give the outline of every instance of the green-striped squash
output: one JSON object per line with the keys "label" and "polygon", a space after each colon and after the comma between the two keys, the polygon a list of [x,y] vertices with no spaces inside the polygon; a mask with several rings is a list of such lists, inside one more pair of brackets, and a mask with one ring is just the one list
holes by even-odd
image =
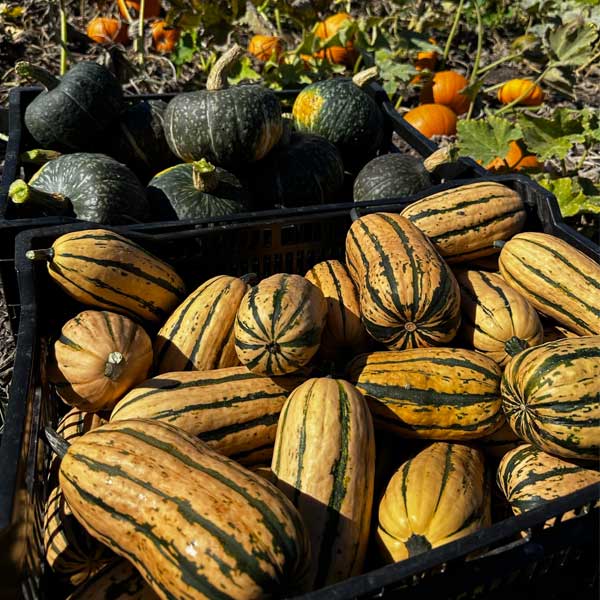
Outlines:
{"label": "green-striped squash", "polygon": [[508,239],[522,230],[526,219],[526,213],[524,203],[517,192],[499,183],[482,181],[438,192],[407,206],[401,213],[423,232],[430,239],[448,263],[464,262],[474,258],[496,253],[498,249],[494,246],[494,242]]}
{"label": "green-striped squash", "polygon": [[501,370],[492,359],[471,350],[450,348],[424,348],[401,351],[380,351],[356,357],[347,367],[347,376],[367,399],[377,427],[391,430],[405,437],[444,440],[466,440],[479,438],[499,428],[504,420],[500,390]]}
{"label": "green-striped squash", "polygon": [[317,264],[305,274],[305,278],[321,290],[327,302],[327,320],[322,336],[319,352],[322,357],[332,361],[345,351],[353,356],[366,350],[370,339],[361,321],[358,293],[345,265],[336,260],[328,260]]}
{"label": "green-striped squash", "polygon": [[[517,515],[543,505],[547,502],[570,494],[593,484],[600,484],[600,473],[595,470],[586,468],[566,461],[546,453],[529,444],[525,444],[513,449],[504,456],[497,471],[497,483],[511,506],[513,512]],[[576,515],[571,511],[565,515],[562,520],[570,518]]]}
{"label": "green-striped squash", "polygon": [[580,335],[600,334],[600,266],[581,252],[559,238],[548,234],[536,232],[527,232],[515,236],[503,246],[499,261],[500,273],[507,283],[528,299],[534,307]]}
{"label": "green-striped squash", "polygon": [[248,289],[248,285],[243,279],[225,275],[221,275],[210,279],[197,288],[173,313],[158,333],[154,346],[158,373],[193,370],[208,370],[235,366],[239,364],[234,344],[233,327],[237,310],[244,295]]}
{"label": "green-striped squash", "polygon": [[366,403],[358,390],[346,381],[329,378],[314,378],[303,383],[291,394],[284,407],[280,418],[272,464],[278,487],[295,503],[308,529],[312,552],[312,564],[308,579],[310,588],[319,588],[361,573],[368,540],[372,502],[375,453],[373,425]]}
{"label": "green-striped squash", "polygon": [[543,342],[543,327],[536,311],[526,299],[507,284],[499,274],[468,270],[455,273],[461,290],[461,299],[462,321],[460,332],[463,338],[476,350],[485,354],[503,366],[514,356],[525,348],[538,345]]}
{"label": "green-striped squash", "polygon": [[144,418],[158,420],[174,425],[189,434],[197,436],[215,450],[244,464],[263,462],[271,458],[280,411],[288,395],[303,380],[298,377],[269,378],[255,374],[243,366],[199,372],[176,372],[164,374],[144,382],[129,392],[114,408],[110,420],[116,421],[134,418]]}
{"label": "green-striped squash", "polygon": [[503,400],[503,408],[510,426],[520,438],[551,454],[561,457],[592,460],[597,459],[600,448],[600,335],[559,340],[525,350],[510,361],[504,372],[501,389]]}
{"label": "green-striped squash", "polygon": [[47,562],[51,569],[60,576],[65,578],[74,585],[79,585],[115,558],[114,554],[103,544],[99,542],[88,534],[73,516],[59,487],[55,487],[50,493],[45,507],[43,528],[44,554]]}
{"label": "green-striped squash", "polygon": [[183,282],[171,267],[125,237],[108,230],[97,229],[71,232],[57,238],[50,249],[27,251],[27,258],[34,260],[39,259],[48,260],[48,273],[68,294],[85,305],[103,308],[132,317],[157,323],[164,321],[181,301],[185,291]]}
{"label": "green-striped squash", "polygon": [[443,345],[449,342],[456,335],[460,322],[460,296],[458,284],[452,272],[422,232],[405,218],[392,213],[377,213],[361,217],[353,223],[346,237],[346,262],[353,280],[359,289],[360,305],[363,322],[370,335],[390,348],[398,350],[408,348]]}
{"label": "green-striped squash", "polygon": [[490,488],[482,454],[477,450],[464,445],[436,442],[400,466],[389,482],[379,506],[377,540],[385,562],[397,562],[422,553],[470,534],[490,524]]}
{"label": "green-striped squash", "polygon": [[294,586],[301,586],[309,563],[309,541],[299,514],[283,494],[263,479],[209,448],[206,444],[168,424],[144,419],[132,419],[104,425],[75,440],[66,452],[60,466],[60,485],[72,512],[89,533],[131,562],[160,598],[234,598],[245,600],[286,593]]}
{"label": "green-striped squash", "polygon": [[97,573],[83,584],[78,587],[68,596],[66,600],[158,600],[158,596],[142,578],[134,567],[127,560],[118,559]]}
{"label": "green-striped squash", "polygon": [[272,376],[292,373],[302,368],[312,359],[319,347],[327,313],[327,304],[321,290],[300,275],[277,274],[264,279],[248,291],[242,300],[237,315],[234,331],[236,352],[241,363],[257,374]]}

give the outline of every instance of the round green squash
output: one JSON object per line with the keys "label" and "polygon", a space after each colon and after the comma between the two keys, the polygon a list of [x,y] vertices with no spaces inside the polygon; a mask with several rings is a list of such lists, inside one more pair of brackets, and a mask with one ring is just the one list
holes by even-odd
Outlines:
{"label": "round green squash", "polygon": [[158,173],[150,182],[147,189],[150,202],[154,213],[165,219],[190,219],[218,217],[248,211],[249,195],[235,175],[202,159],[196,162],[179,164]]}
{"label": "round green squash", "polygon": [[106,155],[90,153],[75,153],[63,155],[43,165],[33,176],[28,183],[22,180],[15,180],[9,190],[9,196],[13,203],[30,208],[32,213],[41,214],[75,214],[79,219],[105,224],[123,224],[146,220],[149,216],[149,208],[145,190],[137,178],[129,168]]}
{"label": "round green squash", "polygon": [[25,126],[37,144],[41,147],[73,152],[82,151],[96,151],[100,149],[107,134],[107,128],[111,122],[117,119],[122,109],[122,90],[119,82],[108,69],[94,62],[88,61],[76,64],[59,79],[40,68],[26,63],[18,63],[17,72],[22,76],[29,76],[36,79],[46,88],[26,108],[24,118]]}
{"label": "round green squash", "polygon": [[250,176],[255,198],[260,201],[261,208],[270,208],[276,206],[292,207],[335,202],[344,182],[344,168],[342,159],[335,145],[324,138],[313,134],[291,133],[286,143],[277,145],[265,159],[256,164]]}
{"label": "round green squash", "polygon": [[117,160],[127,165],[142,181],[146,182],[151,179],[154,174],[178,162],[177,158],[171,151],[166,141],[163,128],[163,117],[168,103],[161,100],[142,100],[131,105],[122,115],[114,129],[114,135],[110,136],[108,153]]}
{"label": "round green squash", "polygon": [[428,172],[424,165],[422,160],[414,156],[396,153],[391,153],[374,158],[363,167],[355,179],[353,190],[353,198],[355,202],[360,202],[390,198],[400,198],[414,194],[431,187],[432,183]]}
{"label": "round green squash", "polygon": [[361,88],[376,74],[376,70],[369,69],[359,73],[352,78],[337,78],[313,83],[304,88],[298,95],[294,103],[292,112],[296,129],[302,132],[313,133],[323,136],[337,146],[342,156],[345,168],[356,173],[372,157],[381,146],[384,138],[384,121],[382,113],[372,97]]}
{"label": "round green squash", "polygon": [[182,93],[170,101],[165,112],[164,123],[166,139],[173,153],[186,162],[205,159],[218,166],[226,168],[239,168],[263,158],[280,139],[283,129],[280,103],[274,92],[259,85],[243,85],[227,88],[225,72],[244,51],[238,46],[234,46],[217,61],[207,80],[206,90]]}

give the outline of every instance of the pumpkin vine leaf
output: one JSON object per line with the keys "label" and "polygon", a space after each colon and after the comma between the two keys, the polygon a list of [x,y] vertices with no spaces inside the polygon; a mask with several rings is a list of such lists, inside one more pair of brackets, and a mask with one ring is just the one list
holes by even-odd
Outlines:
{"label": "pumpkin vine leaf", "polygon": [[522,137],[520,128],[506,119],[490,115],[486,119],[463,121],[459,121],[457,128],[457,145],[462,156],[469,156],[486,164],[497,158],[505,158],[509,150],[509,143]]}
{"label": "pumpkin vine leaf", "polygon": [[598,30],[593,23],[576,21],[572,21],[553,30],[548,29],[546,39],[547,43],[555,58],[552,62],[557,66],[579,66],[584,64],[592,57],[594,50],[593,44],[598,35]]}
{"label": "pumpkin vine leaf", "polygon": [[543,175],[537,182],[556,196],[563,217],[571,217],[583,214],[600,214],[600,192],[590,180],[580,177],[565,177],[553,179],[547,175]]}

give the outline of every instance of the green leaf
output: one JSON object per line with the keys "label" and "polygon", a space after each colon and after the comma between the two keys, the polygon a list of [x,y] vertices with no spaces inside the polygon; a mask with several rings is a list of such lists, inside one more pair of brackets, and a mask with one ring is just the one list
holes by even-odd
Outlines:
{"label": "green leaf", "polygon": [[255,80],[260,79],[260,75],[252,68],[252,61],[249,56],[243,56],[238,63],[231,71],[228,77],[228,83],[233,86],[243,80]]}
{"label": "green leaf", "polygon": [[185,30],[179,39],[176,47],[170,58],[175,65],[179,66],[192,61],[198,49],[196,44],[197,32],[193,31],[189,32]]}
{"label": "green leaf", "polygon": [[586,22],[573,21],[553,30],[548,30],[547,35],[547,42],[556,57],[556,61],[562,66],[579,66],[585,64],[593,55],[593,44],[598,34],[598,30],[592,23]]}
{"label": "green leaf", "polygon": [[600,214],[600,190],[596,189],[590,181],[583,178],[576,177],[574,178],[567,177],[555,179],[551,179],[548,175],[544,175],[539,181],[540,185],[552,192],[556,197],[563,217],[570,217],[585,213],[591,213]]}
{"label": "green leaf", "polygon": [[574,144],[585,142],[584,114],[580,111],[562,108],[554,111],[551,119],[521,113],[517,121],[523,133],[524,140],[529,150],[537,155],[538,159],[545,160],[554,157],[563,160]]}
{"label": "green leaf", "polygon": [[509,142],[520,139],[522,135],[519,127],[505,119],[491,115],[484,119],[477,120],[459,121],[457,126],[458,132],[457,139],[460,155],[469,156],[486,164],[498,157],[505,158],[509,150]]}

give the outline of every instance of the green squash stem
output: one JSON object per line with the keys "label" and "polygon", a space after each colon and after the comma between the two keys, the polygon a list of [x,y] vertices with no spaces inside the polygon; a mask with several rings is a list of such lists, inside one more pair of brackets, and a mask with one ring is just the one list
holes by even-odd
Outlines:
{"label": "green squash stem", "polygon": [[377,65],[358,72],[352,78],[352,82],[359,87],[364,87],[367,83],[373,79],[377,78],[379,74]]}
{"label": "green squash stem", "polygon": [[26,61],[18,61],[15,66],[15,70],[19,77],[26,77],[34,80],[44,86],[47,90],[51,90],[57,87],[60,83],[60,79],[52,74],[44,68],[34,65]]}
{"label": "green squash stem", "polygon": [[23,163],[42,165],[61,156],[60,152],[54,150],[44,149],[33,149],[24,152],[19,155],[19,160]]}
{"label": "green squash stem", "polygon": [[245,53],[244,49],[237,44],[234,44],[231,48],[224,53],[216,62],[212,68],[208,76],[206,86],[206,90],[213,91],[224,89],[228,87],[227,74],[230,69]]}
{"label": "green squash stem", "polygon": [[194,188],[200,192],[209,193],[213,191],[218,187],[219,181],[215,166],[204,159],[192,163],[192,179]]}
{"label": "green squash stem", "polygon": [[64,457],[70,446],[70,443],[66,441],[63,437],[59,436],[57,432],[52,428],[47,425],[44,429],[46,439],[51,448],[56,455],[62,459]]}
{"label": "green squash stem", "polygon": [[67,214],[73,214],[72,205],[69,199],[61,194],[44,192],[33,187],[28,184],[22,179],[18,179],[11,184],[8,195],[13,203],[18,205],[27,204],[33,205],[49,211],[56,215]]}
{"label": "green squash stem", "polygon": [[49,262],[53,260],[54,256],[54,248],[48,248],[46,249],[30,250],[26,252],[26,258],[30,260],[43,260]]}

